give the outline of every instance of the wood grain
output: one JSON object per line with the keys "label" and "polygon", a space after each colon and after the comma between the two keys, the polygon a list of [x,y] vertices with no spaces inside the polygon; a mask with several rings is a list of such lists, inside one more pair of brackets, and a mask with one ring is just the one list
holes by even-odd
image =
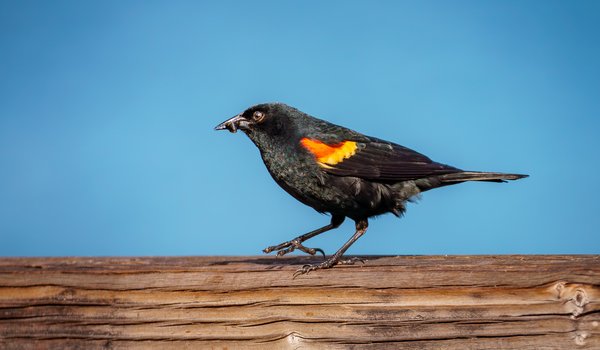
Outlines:
{"label": "wood grain", "polygon": [[315,349],[377,348],[405,349],[600,349],[600,256],[411,256],[389,257],[374,256],[364,264],[338,267],[293,278],[292,273],[305,263],[318,261],[311,257],[159,257],[137,258],[0,258],[0,349],[7,349],[272,349],[292,348]]}

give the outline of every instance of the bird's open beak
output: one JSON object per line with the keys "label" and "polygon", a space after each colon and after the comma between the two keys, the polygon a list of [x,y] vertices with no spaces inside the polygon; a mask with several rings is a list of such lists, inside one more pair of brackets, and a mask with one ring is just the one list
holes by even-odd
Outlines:
{"label": "bird's open beak", "polygon": [[233,133],[235,133],[238,129],[243,130],[247,130],[252,123],[249,121],[240,114],[234,117],[227,120],[216,126],[214,130],[222,130],[226,129]]}

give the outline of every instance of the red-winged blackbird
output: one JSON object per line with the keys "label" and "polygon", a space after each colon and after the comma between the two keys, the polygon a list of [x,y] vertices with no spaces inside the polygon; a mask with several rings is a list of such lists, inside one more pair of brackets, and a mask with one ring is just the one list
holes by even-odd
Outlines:
{"label": "red-winged blackbird", "polygon": [[216,126],[216,130],[228,129],[232,134],[241,129],[258,148],[270,174],[279,185],[296,199],[322,213],[332,214],[330,224],[280,244],[263,249],[266,254],[276,250],[279,257],[298,249],[312,255],[318,251],[325,255],[321,249],[304,247],[303,242],[317,235],[340,226],[347,216],[356,222],[356,232],[335,254],[320,264],[305,266],[297,272],[301,274],[318,269],[329,268],[337,264],[351,264],[358,259],[340,260],[343,254],[368,228],[368,218],[390,212],[399,217],[405,212],[407,201],[425,191],[439,187],[469,181],[503,182],[522,178],[528,175],[466,171],[433,161],[424,155],[397,144],[361,134],[352,130],[318,119],[282,103],[266,103],[251,107],[242,113]]}

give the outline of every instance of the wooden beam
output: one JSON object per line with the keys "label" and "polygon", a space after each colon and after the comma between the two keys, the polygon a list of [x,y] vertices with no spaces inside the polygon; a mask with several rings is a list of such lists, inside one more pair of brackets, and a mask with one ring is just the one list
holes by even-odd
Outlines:
{"label": "wooden beam", "polygon": [[268,349],[293,348],[320,349],[327,348],[492,349],[600,349],[600,256],[411,256],[389,257],[373,256],[366,263],[314,272],[292,279],[293,272],[305,263],[319,261],[313,257],[167,257],[143,258],[0,258],[0,349],[155,349],[230,348]]}

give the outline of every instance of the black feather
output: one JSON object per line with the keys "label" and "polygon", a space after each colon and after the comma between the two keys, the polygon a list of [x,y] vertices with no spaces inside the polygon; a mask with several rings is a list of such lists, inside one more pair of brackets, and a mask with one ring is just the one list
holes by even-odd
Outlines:
{"label": "black feather", "polygon": [[354,155],[324,170],[328,173],[339,176],[355,176],[368,180],[379,181],[386,183],[413,180],[425,177],[455,173],[463,171],[460,169],[433,161],[424,155],[403,146],[373,138],[371,142],[360,143],[358,149]]}

